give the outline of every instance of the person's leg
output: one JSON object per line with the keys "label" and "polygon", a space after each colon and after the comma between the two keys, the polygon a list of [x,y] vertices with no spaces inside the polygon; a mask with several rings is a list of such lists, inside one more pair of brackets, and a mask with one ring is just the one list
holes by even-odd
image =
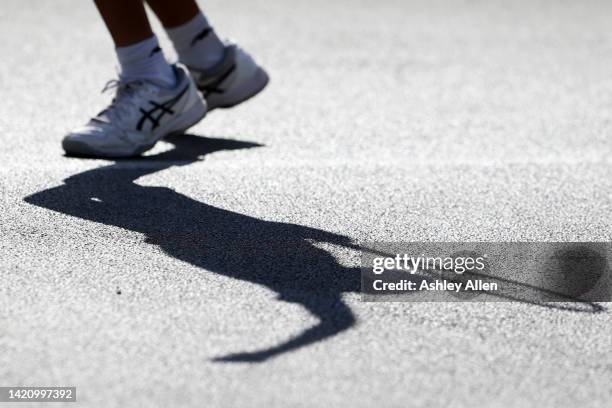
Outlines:
{"label": "person's leg", "polygon": [[146,0],[165,28],[179,56],[179,61],[192,68],[199,69],[205,69],[215,65],[220,62],[224,54],[225,46],[213,29],[204,15],[199,8],[195,0],[175,0],[171,1],[163,0]]}
{"label": "person's leg", "polygon": [[117,48],[131,45],[140,42],[153,36],[152,30],[148,20],[142,0],[95,0],[95,3],[110,33],[114,43]]}
{"label": "person's leg", "polygon": [[156,38],[153,34],[146,15],[143,0],[94,0],[110,32],[116,47],[116,52],[120,67],[119,81],[109,81],[105,89],[115,89],[115,94],[110,104],[84,126],[74,130],[64,137],[62,145],[67,154],[102,156],[107,157],[123,157],[137,155],[151,148],[159,140],[167,135],[183,132],[200,121],[207,112],[206,104],[199,93],[189,71],[182,64],[172,67],[166,60]]}
{"label": "person's leg", "polygon": [[195,0],[146,0],[164,26],[179,56],[179,61],[188,67],[199,89],[207,100],[209,110],[222,107],[226,108],[234,106],[250,98],[260,92],[268,82],[268,75],[246,51],[234,44],[221,41],[198,6]]}
{"label": "person's leg", "polygon": [[186,23],[200,13],[200,9],[195,0],[175,0],[171,1],[165,0],[145,0],[158,17],[165,28],[173,28],[182,25]]}
{"label": "person's leg", "polygon": [[120,77],[124,80],[149,80],[163,86],[173,86],[175,82],[175,76],[171,67],[165,59],[156,37],[153,33],[147,17],[143,0],[95,0],[96,5],[110,33],[116,48],[120,71]]}

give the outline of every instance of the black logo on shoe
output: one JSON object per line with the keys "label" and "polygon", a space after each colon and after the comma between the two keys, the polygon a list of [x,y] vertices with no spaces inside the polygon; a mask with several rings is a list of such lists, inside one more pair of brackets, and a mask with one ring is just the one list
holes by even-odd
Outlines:
{"label": "black logo on shoe", "polygon": [[209,95],[214,93],[221,94],[226,91],[221,87],[223,83],[236,69],[236,64],[232,64],[232,65],[226,72],[214,79],[208,83],[204,83],[200,82],[198,85],[200,90],[205,97]]}
{"label": "black logo on shoe", "polygon": [[160,124],[161,119],[167,114],[172,115],[176,112],[172,109],[181,98],[185,94],[189,88],[187,85],[177,96],[167,101],[160,104],[154,101],[148,101],[154,107],[148,111],[142,108],[140,110],[142,116],[138,123],[136,128],[138,131],[142,131],[144,125],[147,120],[151,122],[151,130],[156,129]]}

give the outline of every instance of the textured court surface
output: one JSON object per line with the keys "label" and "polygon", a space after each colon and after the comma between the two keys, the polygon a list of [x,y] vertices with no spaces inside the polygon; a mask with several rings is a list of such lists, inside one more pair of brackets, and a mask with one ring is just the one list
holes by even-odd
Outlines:
{"label": "textured court surface", "polygon": [[362,303],[359,299],[359,254],[346,246],[361,241],[485,240],[610,241],[612,236],[612,4],[608,1],[515,1],[213,0],[204,4],[219,31],[237,39],[264,62],[273,82],[262,96],[232,111],[214,112],[186,136],[161,145],[146,160],[114,162],[63,158],[59,142],[63,133],[99,110],[109,97],[98,92],[114,72],[112,46],[92,4],[77,0],[3,0],[0,6],[0,258],[0,385],[77,385],[79,406],[90,407],[433,407],[607,407],[612,399],[612,310],[579,313],[519,303],[469,304]]}

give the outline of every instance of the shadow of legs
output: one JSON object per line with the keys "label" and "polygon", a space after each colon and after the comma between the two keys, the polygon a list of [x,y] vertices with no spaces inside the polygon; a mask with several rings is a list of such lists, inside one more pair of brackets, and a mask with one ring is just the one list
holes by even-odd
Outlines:
{"label": "shadow of legs", "polygon": [[144,186],[134,183],[139,178],[171,167],[191,164],[216,151],[258,147],[255,143],[181,135],[166,139],[176,147],[160,154],[129,160],[119,160],[113,164],[74,175],[65,180],[64,184],[31,195],[23,200],[33,205],[94,222],[117,227],[144,235],[146,243],[160,248],[168,256],[188,263],[213,273],[267,287],[277,293],[281,300],[299,304],[319,319],[319,324],[285,343],[255,353],[243,353],[221,358],[218,361],[258,361],[326,339],[352,326],[356,321],[350,309],[341,300],[341,293],[359,290],[359,269],[344,267],[329,253],[317,247],[314,243],[321,242],[349,246],[351,241],[348,237],[301,225],[268,221],[209,205],[186,196],[169,188]]}

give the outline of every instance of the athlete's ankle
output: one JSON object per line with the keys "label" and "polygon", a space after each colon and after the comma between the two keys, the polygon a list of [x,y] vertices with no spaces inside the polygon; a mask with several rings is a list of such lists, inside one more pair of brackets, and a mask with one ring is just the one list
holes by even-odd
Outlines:
{"label": "athlete's ankle", "polygon": [[219,62],[223,58],[225,46],[219,38],[202,13],[198,13],[195,17],[186,23],[180,26],[171,28],[166,28],[168,35],[172,41],[179,57],[180,62],[192,68],[203,69],[213,66]]}
{"label": "athlete's ankle", "polygon": [[143,41],[126,47],[115,48],[119,62],[120,78],[123,80],[146,80],[165,87],[173,87],[176,82],[176,75],[173,69],[165,58],[156,37],[153,36]]}

